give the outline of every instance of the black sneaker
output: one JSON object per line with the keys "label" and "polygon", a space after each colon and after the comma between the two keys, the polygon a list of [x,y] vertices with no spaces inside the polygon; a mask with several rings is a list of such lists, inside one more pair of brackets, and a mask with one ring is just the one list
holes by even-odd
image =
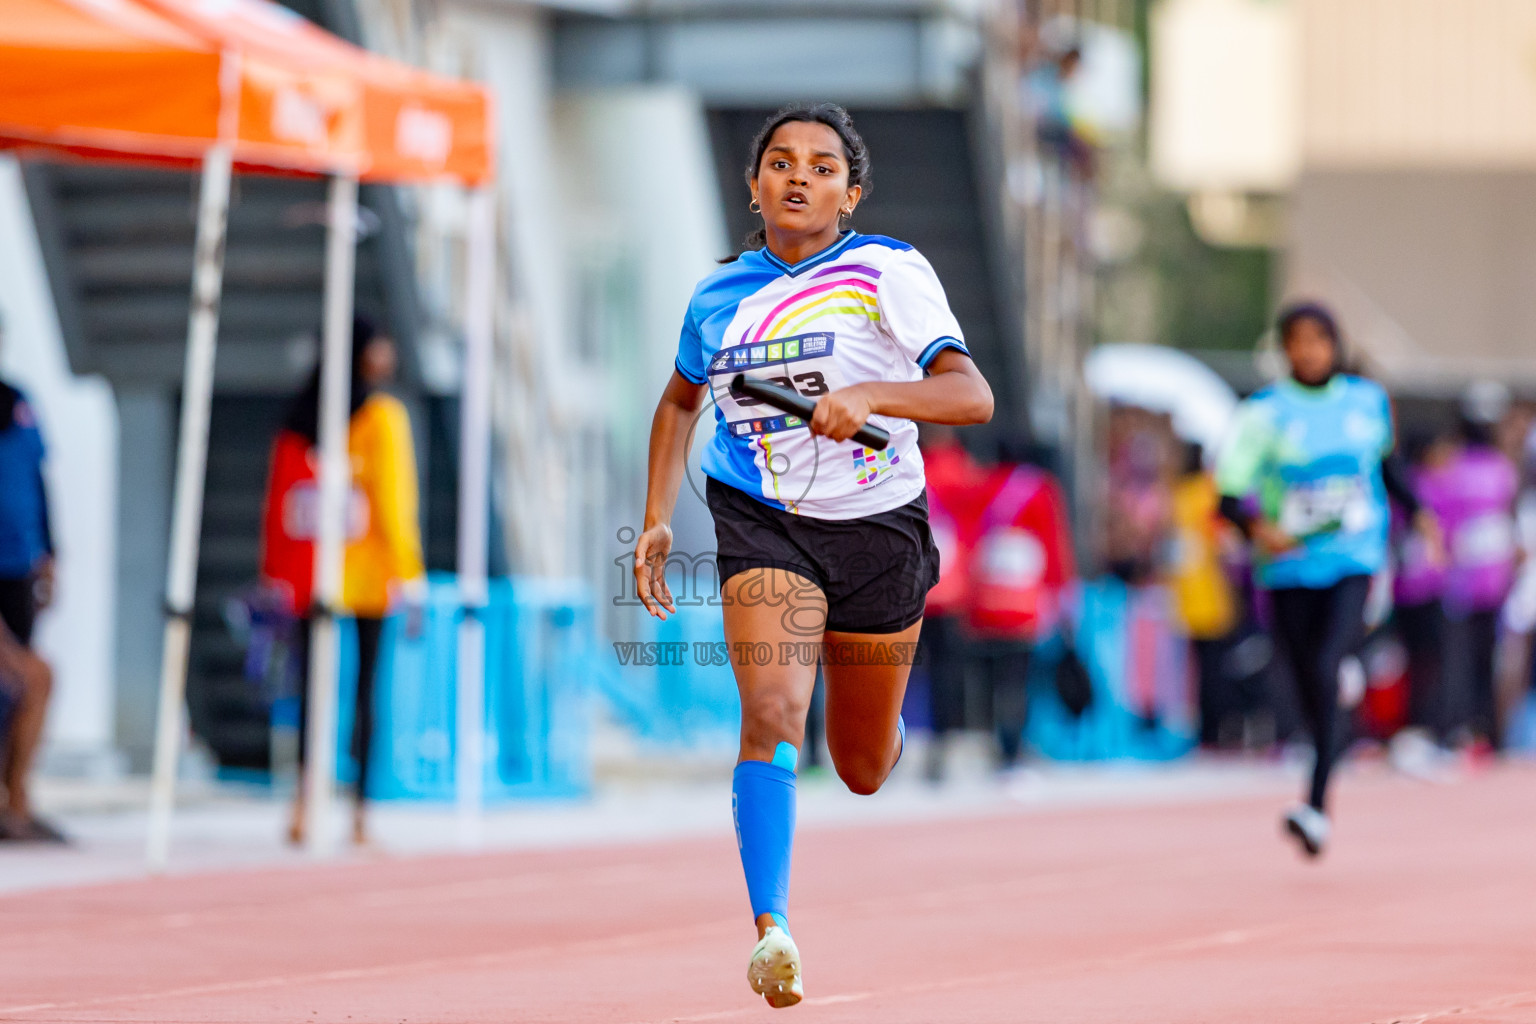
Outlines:
{"label": "black sneaker", "polygon": [[70,842],[69,838],[55,826],[45,820],[35,816],[23,819],[13,815],[0,815],[0,842],[27,842],[66,845]]}
{"label": "black sneaker", "polygon": [[34,816],[28,822],[32,841],[46,843],[62,845],[70,845],[71,839],[55,825],[45,819]]}

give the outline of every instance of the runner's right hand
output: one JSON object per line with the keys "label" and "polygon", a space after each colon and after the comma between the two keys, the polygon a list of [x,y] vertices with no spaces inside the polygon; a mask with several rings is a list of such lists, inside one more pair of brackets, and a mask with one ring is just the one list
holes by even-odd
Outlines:
{"label": "runner's right hand", "polygon": [[676,614],[675,603],[665,578],[665,566],[672,547],[672,530],[662,522],[642,532],[637,539],[635,552],[634,571],[638,595],[651,615],[664,621],[669,613]]}
{"label": "runner's right hand", "polygon": [[1279,555],[1298,547],[1297,539],[1271,521],[1259,518],[1252,526],[1252,536],[1256,544],[1267,554],[1271,556]]}

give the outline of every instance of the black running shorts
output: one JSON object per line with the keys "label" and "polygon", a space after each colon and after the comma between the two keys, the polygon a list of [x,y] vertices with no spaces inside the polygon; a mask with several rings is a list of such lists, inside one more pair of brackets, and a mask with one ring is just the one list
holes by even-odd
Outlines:
{"label": "black running shorts", "polygon": [[719,578],[723,582],[740,573],[769,567],[787,570],[811,581],[827,596],[827,630],[874,634],[902,632],[922,618],[927,593],[938,580],[939,556],[929,525],[926,493],[898,508],[869,516],[844,520],[825,520],[784,512],[714,479],[707,478],[706,496],[715,524]]}
{"label": "black running shorts", "polygon": [[32,577],[0,579],[0,619],[22,645],[30,647],[37,613],[35,594],[35,582]]}

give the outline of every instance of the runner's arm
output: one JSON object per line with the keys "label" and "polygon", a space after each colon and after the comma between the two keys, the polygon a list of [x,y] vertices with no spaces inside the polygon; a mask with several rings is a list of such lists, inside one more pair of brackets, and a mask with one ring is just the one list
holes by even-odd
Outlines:
{"label": "runner's arm", "polygon": [[1274,427],[1271,412],[1261,403],[1251,399],[1239,406],[1230,442],[1223,449],[1217,462],[1215,480],[1221,497],[1219,511],[1237,525],[1244,535],[1270,554],[1278,554],[1296,547],[1297,541],[1261,512],[1256,514],[1243,506],[1242,499],[1258,490],[1274,443]]}
{"label": "runner's arm", "polygon": [[1394,452],[1387,455],[1383,460],[1381,468],[1383,480],[1389,498],[1400,506],[1407,517],[1412,520],[1418,516],[1422,506],[1409,478],[1404,461],[1398,453]]}
{"label": "runner's arm", "polygon": [[706,385],[692,383],[674,369],[653,417],[649,445],[647,494],[644,523],[644,529],[670,522],[684,475],[691,426],[704,402]]}
{"label": "runner's arm", "polygon": [[957,349],[949,348],[939,352],[928,365],[929,375],[921,381],[895,382],[871,381],[839,389],[820,399],[811,422],[812,430],[836,440],[847,440],[874,414],[947,425],[965,425],[987,423],[991,418],[995,404],[990,387],[969,356]]}
{"label": "runner's arm", "polygon": [[707,385],[694,383],[674,369],[653,416],[649,447],[647,491],[644,522],[636,547],[634,570],[638,596],[652,614],[662,618],[661,609],[676,610],[664,577],[665,560],[671,549],[670,523],[684,474],[692,425],[704,403]]}

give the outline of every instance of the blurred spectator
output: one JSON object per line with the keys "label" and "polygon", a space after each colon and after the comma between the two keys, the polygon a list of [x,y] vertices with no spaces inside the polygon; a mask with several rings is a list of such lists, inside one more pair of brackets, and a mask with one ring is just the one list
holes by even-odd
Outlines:
{"label": "blurred spectator", "polygon": [[1524,700],[1528,691],[1536,690],[1536,651],[1532,635],[1536,630],[1536,417],[1526,408],[1520,438],[1516,448],[1522,472],[1522,489],[1517,503],[1516,518],[1521,558],[1521,565],[1504,610],[1503,623],[1505,628],[1522,641],[1525,664],[1520,680],[1512,688],[1511,705]]}
{"label": "blurred spectator", "polygon": [[986,476],[985,470],[969,456],[953,427],[924,424],[920,426],[929,506],[929,522],[940,557],[940,580],[928,593],[919,642],[929,682],[930,717],[933,736],[925,771],[931,782],[942,779],[949,733],[964,728],[965,688],[969,650],[965,631],[965,605],[968,597],[970,562]]}
{"label": "blurred spectator", "polygon": [[1487,742],[1495,750],[1502,749],[1503,735],[1494,687],[1495,652],[1498,641],[1499,614],[1513,582],[1517,562],[1514,511],[1519,482],[1515,465],[1494,445],[1494,431],[1510,410],[1510,391],[1498,382],[1475,382],[1464,395],[1461,410],[1462,449],[1443,468],[1444,508],[1436,511],[1443,523],[1450,560],[1445,583],[1444,602],[1455,669],[1456,726]]}
{"label": "blurred spectator", "polygon": [[[1447,566],[1406,519],[1400,508],[1394,508],[1393,535],[1397,564],[1394,582],[1394,622],[1407,659],[1407,725],[1424,730],[1442,745],[1450,739],[1444,679],[1445,618],[1442,604]],[[1443,435],[1409,441],[1405,446],[1412,486],[1422,502],[1443,519],[1450,501],[1448,468],[1458,453],[1454,439]]]}
{"label": "blurred spectator", "polygon": [[0,380],[0,624],[0,751],[7,802],[0,818],[0,840],[65,841],[59,830],[33,813],[28,794],[29,777],[42,733],[53,680],[48,665],[30,649],[36,615],[52,601],[54,552],[43,473],[45,449],[36,418],[23,392]]}
{"label": "blurred spectator", "polygon": [[1219,744],[1223,722],[1241,711],[1224,667],[1238,617],[1238,605],[1222,561],[1223,539],[1228,528],[1219,513],[1220,498],[1212,475],[1205,469],[1203,447],[1193,443],[1187,445],[1183,475],[1176,481],[1172,497],[1172,531],[1168,547],[1167,572],[1179,619],[1191,642],[1198,678],[1201,744],[1210,748]]}
{"label": "blurred spectator", "polygon": [[1104,521],[1104,563],[1111,573],[1132,584],[1151,582],[1158,567],[1171,522],[1172,453],[1175,441],[1169,416],[1134,407],[1120,405],[1111,410],[1108,438],[1108,498]]}
{"label": "blurred spectator", "polygon": [[1028,463],[1042,461],[1031,444],[1007,439],[999,447],[999,461],[984,486],[985,501],[978,518],[967,609],[968,626],[976,645],[976,656],[993,696],[993,719],[999,742],[1001,768],[1008,770],[1019,762],[1027,708],[1027,682],[1031,649],[1036,641],[1058,627],[1064,590],[1075,574],[1069,522],[1059,484],[1047,471]]}
{"label": "blurred spectator", "polygon": [[[354,321],[351,374],[351,409],[348,446],[354,476],[348,507],[342,609],[355,617],[358,651],[358,675],[351,752],[357,763],[353,839],[358,845],[367,842],[366,811],[374,711],[374,684],[384,617],[393,607],[406,607],[409,633],[419,631],[424,580],[418,512],[417,472],[408,414],[401,401],[379,390],[395,377],[397,358],[393,341],[360,316]],[[300,675],[300,761],[304,760],[307,678],[313,613],[312,599],[316,505],[315,470],[321,375],[318,366],[307,387],[296,397],[275,440],[264,517],[262,575],[288,599],[290,611],[301,619],[298,652]],[[299,785],[288,836],[295,843],[303,841],[303,784]]]}
{"label": "blurred spectator", "polygon": [[1058,49],[1048,50],[1033,60],[1024,80],[1027,106],[1034,114],[1037,138],[1043,150],[1053,155],[1080,180],[1092,179],[1095,169],[1095,148],[1075,123],[1068,97],[1069,85],[1081,67],[1082,53],[1078,43],[1068,42]]}

